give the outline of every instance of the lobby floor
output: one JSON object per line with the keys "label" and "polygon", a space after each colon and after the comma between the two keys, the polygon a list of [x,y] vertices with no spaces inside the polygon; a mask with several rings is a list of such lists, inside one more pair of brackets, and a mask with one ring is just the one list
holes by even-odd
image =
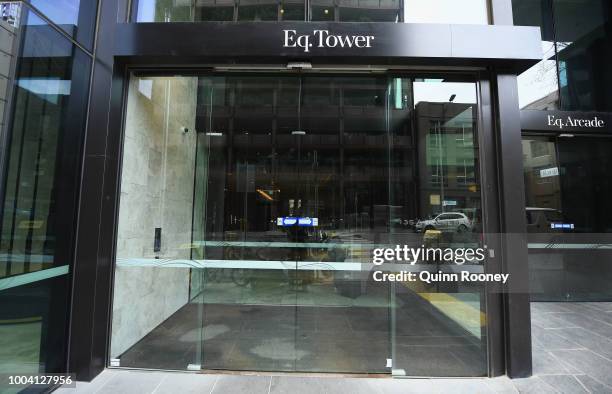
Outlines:
{"label": "lobby floor", "polygon": [[[462,319],[452,319],[413,292],[397,293],[396,301],[402,306],[394,309],[395,316],[391,318],[387,300],[371,292],[362,297],[337,299],[327,296],[315,306],[304,303],[289,305],[211,303],[192,302],[183,307],[119,357],[121,367],[153,369],[186,370],[189,364],[201,365],[204,370],[223,370],[344,373],[389,373],[386,363],[391,352],[391,323],[395,322],[394,339],[396,359],[395,368],[407,371],[413,376],[429,376],[433,368],[443,377],[484,376],[486,372],[485,342],[478,327],[476,335],[465,328]],[[480,317],[480,309],[471,306],[463,315]],[[310,288],[304,294],[311,297],[318,292]],[[465,302],[454,299],[454,305],[465,307]],[[197,358],[201,348],[201,363]]]}
{"label": "lobby floor", "polygon": [[272,374],[268,373],[228,374],[192,374],[188,373],[124,370],[111,369],[105,371],[90,383],[78,383],[76,390],[68,388],[58,390],[59,393],[139,394],[152,393],[207,393],[222,394],[243,393],[247,394],[290,393],[380,393],[522,393],[612,393],[612,303],[532,303],[532,319],[534,376],[526,379],[490,378],[440,379],[403,379],[351,377],[339,375]]}

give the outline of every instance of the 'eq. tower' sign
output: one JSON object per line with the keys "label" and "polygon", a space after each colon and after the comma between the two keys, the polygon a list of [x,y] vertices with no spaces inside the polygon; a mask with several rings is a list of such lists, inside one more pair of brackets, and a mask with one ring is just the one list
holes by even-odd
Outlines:
{"label": "'eq. tower' sign", "polygon": [[298,34],[296,30],[283,30],[284,36],[283,48],[302,48],[304,52],[309,52],[311,48],[371,48],[375,37],[372,35],[336,35],[332,34],[327,30],[313,30],[311,34]]}

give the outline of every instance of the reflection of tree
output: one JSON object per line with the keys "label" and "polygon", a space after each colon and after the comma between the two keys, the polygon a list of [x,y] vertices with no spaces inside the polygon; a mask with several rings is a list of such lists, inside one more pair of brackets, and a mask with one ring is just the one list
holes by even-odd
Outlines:
{"label": "reflection of tree", "polygon": [[554,42],[542,41],[543,60],[538,63],[526,71],[518,77],[520,105],[522,109],[556,109],[558,96],[557,72],[555,59],[556,55],[555,46]]}
{"label": "reflection of tree", "polygon": [[554,60],[549,60],[555,58],[555,50],[554,43],[550,42],[542,42],[543,50],[543,60],[535,65],[534,67],[536,71],[535,78],[538,82],[542,82],[548,84],[552,81],[551,77],[551,73],[556,73],[556,66]]}

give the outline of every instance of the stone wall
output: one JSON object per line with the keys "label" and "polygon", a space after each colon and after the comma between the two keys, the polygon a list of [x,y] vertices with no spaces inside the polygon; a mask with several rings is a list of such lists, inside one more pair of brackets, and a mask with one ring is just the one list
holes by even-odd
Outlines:
{"label": "stone wall", "polygon": [[[118,357],[158,325],[188,302],[189,292],[189,268],[167,268],[148,265],[132,266],[121,263],[136,258],[146,258],[155,264],[155,259],[190,259],[190,251],[196,142],[195,121],[197,78],[180,77],[158,78],[140,78],[132,77],[129,86],[124,145],[118,232],[117,255],[118,262],[115,277],[111,357]],[[161,250],[154,253],[154,240],[155,228],[161,228]],[[186,133],[182,131],[185,127],[190,130]]]}

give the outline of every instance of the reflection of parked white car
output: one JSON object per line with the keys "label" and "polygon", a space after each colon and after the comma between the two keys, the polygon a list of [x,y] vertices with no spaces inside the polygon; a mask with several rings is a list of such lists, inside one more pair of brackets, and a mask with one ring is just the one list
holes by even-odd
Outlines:
{"label": "reflection of parked white car", "polygon": [[469,219],[465,214],[458,212],[450,212],[446,213],[442,213],[432,218],[418,221],[415,226],[416,231],[421,232],[429,230],[438,230],[444,232],[465,232],[471,230],[471,223]]}

